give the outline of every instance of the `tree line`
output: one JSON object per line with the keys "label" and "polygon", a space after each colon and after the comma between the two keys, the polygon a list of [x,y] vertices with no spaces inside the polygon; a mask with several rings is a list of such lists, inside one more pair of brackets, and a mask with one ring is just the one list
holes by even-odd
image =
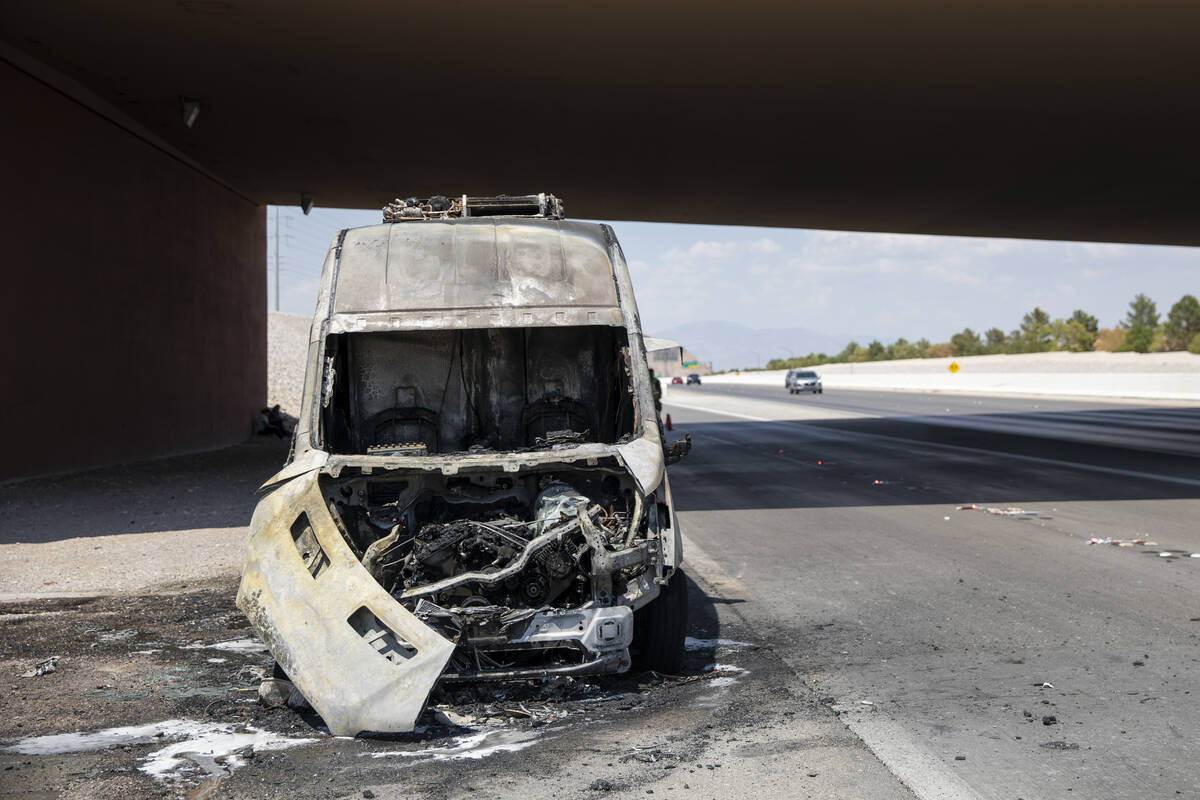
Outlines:
{"label": "tree line", "polygon": [[1056,351],[1131,351],[1136,352],[1187,351],[1200,355],[1200,301],[1186,293],[1161,321],[1155,301],[1140,292],[1130,303],[1125,318],[1111,328],[1099,328],[1098,319],[1082,310],[1075,310],[1070,317],[1053,319],[1039,306],[1025,314],[1019,327],[1008,332],[995,327],[980,334],[969,328],[953,335],[948,342],[933,343],[924,338],[911,342],[901,337],[887,346],[876,340],[864,346],[852,341],[842,352],[832,356],[815,352],[806,356],[770,360],[765,369],[787,369],[813,366],[821,364],[996,354],[1030,353]]}

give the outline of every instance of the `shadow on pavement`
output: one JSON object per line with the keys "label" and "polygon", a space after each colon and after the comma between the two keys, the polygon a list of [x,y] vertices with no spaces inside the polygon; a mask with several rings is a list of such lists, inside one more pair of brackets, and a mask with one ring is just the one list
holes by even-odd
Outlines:
{"label": "shadow on pavement", "polygon": [[75,538],[181,530],[242,527],[248,525],[257,500],[256,490],[265,480],[279,470],[287,456],[289,441],[276,438],[256,437],[242,444],[219,450],[92,469],[83,472],[25,480],[0,486],[0,518],[5,520],[0,536],[0,544],[49,542]]}
{"label": "shadow on pavement", "polygon": [[691,455],[671,469],[673,495],[679,511],[971,503],[998,505],[1012,502],[1195,498],[1200,495],[1200,409],[1137,408],[1101,411],[979,415],[938,418],[927,416],[826,420],[676,422],[672,439],[689,433],[694,440]]}

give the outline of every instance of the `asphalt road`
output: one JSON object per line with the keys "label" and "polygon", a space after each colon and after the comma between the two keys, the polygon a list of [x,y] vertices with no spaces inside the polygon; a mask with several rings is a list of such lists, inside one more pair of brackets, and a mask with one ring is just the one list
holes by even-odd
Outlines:
{"label": "asphalt road", "polygon": [[[666,407],[677,430],[693,434],[694,453],[670,471],[685,546],[691,641],[680,676],[639,673],[580,681],[438,690],[418,733],[351,739],[331,738],[311,715],[255,702],[255,686],[270,664],[232,600],[255,487],[282,462],[287,442],[251,442],[232,449],[0,486],[0,669],[10,677],[0,720],[0,798],[70,797],[377,798],[558,800],[657,796],[734,800],[768,797],[859,800],[1014,798],[1171,798],[1200,796],[1197,696],[1200,554],[1200,409],[858,392],[791,397],[781,389],[669,388]],[[955,508],[970,503],[1032,513],[1001,516]],[[1087,543],[1090,537],[1148,540],[1128,547]],[[54,672],[38,675],[34,667],[56,657]]]}
{"label": "asphalt road", "polygon": [[[1200,410],[1028,399],[847,391],[795,396],[775,388],[707,386],[669,388],[664,407],[679,434],[692,434],[694,452],[670,473],[677,511],[693,550],[749,598],[738,612],[892,772],[921,798],[1156,798],[1200,796],[1200,556],[1200,464]],[[956,508],[970,504],[1030,512],[1005,516]],[[1087,543],[1091,537],[1147,540],[1127,547]]]}

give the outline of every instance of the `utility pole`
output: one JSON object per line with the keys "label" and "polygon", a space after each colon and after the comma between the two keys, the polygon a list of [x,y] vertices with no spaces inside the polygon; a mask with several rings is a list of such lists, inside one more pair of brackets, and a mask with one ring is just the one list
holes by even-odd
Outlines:
{"label": "utility pole", "polygon": [[275,309],[278,313],[280,309],[279,262],[279,208],[277,204],[274,209],[275,221],[274,244],[274,269],[275,291]]}

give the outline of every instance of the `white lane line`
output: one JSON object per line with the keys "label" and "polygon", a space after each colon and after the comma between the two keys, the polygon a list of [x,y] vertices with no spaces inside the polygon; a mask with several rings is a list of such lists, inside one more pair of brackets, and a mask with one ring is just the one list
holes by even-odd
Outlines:
{"label": "white lane line", "polygon": [[665,400],[663,406],[670,406],[693,410],[756,421],[767,422],[778,422],[781,420],[774,420],[764,417],[749,415],[726,411],[719,411],[706,407],[697,405],[680,403],[673,400]]}
{"label": "white lane line", "polygon": [[[699,411],[712,411],[746,419],[765,421],[787,419],[796,420],[860,419],[866,417],[875,418],[877,414],[831,408],[824,406],[814,406],[793,401],[773,400],[762,398],[749,398],[730,395],[714,395],[710,398],[716,407],[694,403],[680,402],[678,393],[666,392],[663,397],[663,405]],[[730,410],[726,410],[729,404],[759,412],[768,416],[760,416]]]}
{"label": "white lane line", "polygon": [[858,736],[885,766],[921,800],[983,800],[982,796],[972,788],[937,757],[920,746],[899,723],[880,711],[842,713],[840,718],[854,734]]}
{"label": "white lane line", "polygon": [[[858,737],[889,771],[921,800],[984,800],[935,756],[922,748],[901,726],[879,709],[868,712],[857,711],[839,714],[839,720]],[[684,566],[691,568],[691,577],[717,596],[727,599],[755,600],[755,596],[742,582],[728,573],[721,564],[688,537],[684,536]],[[784,652],[780,654],[798,675],[802,674]]]}
{"label": "white lane line", "polygon": [[[838,433],[853,437],[863,437],[869,439],[880,439],[908,445],[918,445],[930,448],[939,448],[956,452],[978,454],[984,454],[1013,459],[1050,466],[1062,467],[1106,474],[1152,480],[1200,488],[1200,480],[1127,469],[1117,468],[1006,452],[912,439],[881,434],[839,430]],[[798,421],[792,420],[774,420],[693,406],[686,407],[714,414],[737,417],[772,424],[794,427]]]}

